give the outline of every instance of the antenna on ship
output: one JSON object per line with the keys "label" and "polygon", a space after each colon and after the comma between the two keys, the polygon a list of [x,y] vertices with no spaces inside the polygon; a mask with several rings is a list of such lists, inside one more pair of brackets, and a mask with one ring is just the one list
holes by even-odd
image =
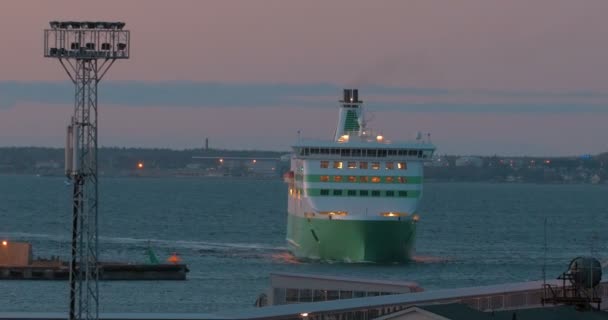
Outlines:
{"label": "antenna on ship", "polygon": [[124,29],[125,22],[99,22],[51,21],[49,29],[44,29],[44,57],[58,60],[75,86],[74,112],[67,130],[65,153],[65,162],[66,176],[73,182],[71,258],[69,268],[69,319],[99,319],[98,258],[98,125],[98,84],[117,59],[129,59],[130,49],[130,32]]}

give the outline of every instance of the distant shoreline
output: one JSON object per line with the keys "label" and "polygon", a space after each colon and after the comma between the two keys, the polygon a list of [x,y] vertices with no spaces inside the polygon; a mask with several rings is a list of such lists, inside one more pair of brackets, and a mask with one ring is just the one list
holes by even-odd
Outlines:
{"label": "distant shoreline", "polygon": [[[130,148],[99,148],[99,177],[162,177],[218,179],[224,178],[269,180],[280,179],[290,166],[286,152],[251,150],[194,149],[182,150]],[[424,179],[426,183],[439,182],[531,183],[540,184],[605,184],[608,180],[608,152],[597,155],[585,155],[569,157],[524,157],[436,155],[425,164]],[[0,147],[0,174],[17,175],[64,176],[64,152],[62,148],[18,147]]]}

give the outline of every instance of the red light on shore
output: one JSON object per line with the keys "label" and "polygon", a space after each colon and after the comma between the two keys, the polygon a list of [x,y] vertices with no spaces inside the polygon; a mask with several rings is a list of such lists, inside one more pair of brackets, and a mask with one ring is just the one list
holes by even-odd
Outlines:
{"label": "red light on shore", "polygon": [[5,240],[2,241],[2,246],[7,246],[8,244],[9,243]]}

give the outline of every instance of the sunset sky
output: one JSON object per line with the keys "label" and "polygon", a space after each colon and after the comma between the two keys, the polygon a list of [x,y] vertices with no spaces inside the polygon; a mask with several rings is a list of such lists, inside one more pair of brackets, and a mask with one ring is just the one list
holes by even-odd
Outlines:
{"label": "sunset sky", "polygon": [[606,38],[608,2],[604,0],[563,0],[357,1],[225,1],[53,1],[1,0],[0,11],[0,146],[63,146],[65,126],[72,112],[73,88],[58,62],[43,58],[43,31],[51,20],[125,21],[132,37],[131,60],[117,61],[100,86],[100,144],[104,146],[162,147],[178,149],[201,147],[206,136],[216,148],[288,150],[300,129],[306,138],[331,138],[337,119],[337,102],[342,87],[358,87],[372,119],[369,125],[393,140],[411,140],[417,131],[429,132],[440,153],[459,154],[554,155],[608,152],[608,42]]}

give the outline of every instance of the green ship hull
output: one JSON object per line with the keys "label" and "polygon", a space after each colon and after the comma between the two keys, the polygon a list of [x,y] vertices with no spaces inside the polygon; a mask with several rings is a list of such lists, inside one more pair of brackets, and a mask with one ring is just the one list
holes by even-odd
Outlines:
{"label": "green ship hull", "polygon": [[317,259],[331,261],[388,263],[405,262],[411,258],[414,246],[416,223],[410,219],[385,221],[369,220],[309,219],[288,214],[288,223],[287,238],[290,249],[297,258],[310,259]]}

